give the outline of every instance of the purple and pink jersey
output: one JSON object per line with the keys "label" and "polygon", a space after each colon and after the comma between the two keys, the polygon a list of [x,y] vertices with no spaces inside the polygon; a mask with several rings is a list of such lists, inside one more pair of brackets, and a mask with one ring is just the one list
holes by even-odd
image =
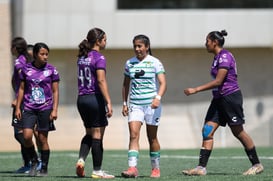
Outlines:
{"label": "purple and pink jersey", "polygon": [[24,67],[26,66],[27,62],[27,60],[25,56],[23,55],[21,55],[15,60],[14,65],[13,75],[15,90],[14,89],[16,96],[17,97],[20,84],[20,79],[19,75],[21,71],[23,68]]}
{"label": "purple and pink jersey", "polygon": [[78,59],[77,63],[78,69],[78,95],[85,95],[97,93],[97,94],[101,94],[101,91],[98,85],[97,77],[97,73],[95,72],[99,69],[102,69],[106,71],[106,60],[104,56],[98,52],[94,50],[93,50],[88,53],[88,57],[84,58],[84,57]]}
{"label": "purple and pink jersey", "polygon": [[217,98],[225,96],[233,93],[239,90],[240,89],[238,84],[237,77],[237,71],[235,58],[233,56],[230,52],[224,49],[222,49],[214,58],[214,60],[211,69],[211,74],[214,79],[216,78],[217,74],[219,69],[223,68],[228,70],[227,74],[222,84],[223,85],[221,85],[217,87],[212,90],[213,96],[215,98]]}
{"label": "purple and pink jersey", "polygon": [[33,64],[34,63],[29,63],[22,69],[22,73],[20,75],[20,79],[25,82],[24,97],[24,109],[29,110],[36,110],[41,111],[51,109],[53,108],[53,100],[52,83],[60,80],[58,71],[57,71],[55,67],[47,63],[44,67],[40,68],[36,68]]}

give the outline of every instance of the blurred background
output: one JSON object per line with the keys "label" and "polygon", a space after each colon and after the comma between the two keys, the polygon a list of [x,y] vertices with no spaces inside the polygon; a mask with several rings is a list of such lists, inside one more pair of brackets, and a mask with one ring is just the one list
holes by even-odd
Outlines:
{"label": "blurred background", "polygon": [[[19,145],[13,137],[13,131],[11,126],[11,102],[14,97],[11,86],[11,80],[13,60],[10,50],[11,39],[17,36],[23,36],[30,45],[39,42],[45,42],[50,48],[49,62],[58,68],[60,75],[60,96],[59,117],[55,124],[57,129],[49,135],[51,149],[58,150],[78,149],[81,138],[84,133],[83,125],[76,108],[77,88],[77,64],[76,66],[78,44],[84,39],[91,28],[98,27],[104,30],[107,35],[107,48],[102,52],[107,60],[107,79],[114,109],[114,116],[109,119],[109,126],[106,131],[104,145],[105,149],[128,149],[128,136],[127,118],[122,117],[121,112],[122,99],[121,92],[124,65],[126,60],[134,56],[132,41],[133,37],[138,34],[145,34],[150,38],[153,55],[161,60],[166,70],[167,83],[168,89],[162,100],[163,110],[159,132],[159,138],[163,149],[199,148],[202,140],[201,134],[202,124],[211,99],[211,91],[202,92],[188,97],[183,94],[183,88],[196,86],[212,80],[209,73],[213,55],[208,53],[205,48],[205,39],[207,34],[212,31],[220,31],[224,29],[228,32],[225,44],[225,48],[231,51],[236,58],[239,77],[239,83],[244,95],[244,108],[246,119],[245,129],[254,139],[256,146],[273,146],[273,19],[273,0],[140,0],[136,1],[124,0],[0,0],[0,125],[2,129],[0,133],[0,150],[19,150]],[[236,147],[241,145],[232,135],[228,127],[218,129],[215,138],[215,147]],[[145,130],[143,125],[140,145],[142,149],[148,148]]]}

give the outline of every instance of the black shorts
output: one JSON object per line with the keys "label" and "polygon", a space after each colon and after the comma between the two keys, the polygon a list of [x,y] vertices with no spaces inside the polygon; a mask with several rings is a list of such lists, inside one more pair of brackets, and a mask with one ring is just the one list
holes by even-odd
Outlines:
{"label": "black shorts", "polygon": [[[27,128],[34,129],[34,128],[38,131],[49,131],[52,129],[51,127],[53,123],[50,119],[50,115],[52,111],[53,110],[34,111],[36,110],[24,110],[22,114],[22,120],[21,120],[23,123],[23,128]],[[36,123],[38,125],[35,127]]]}
{"label": "black shorts", "polygon": [[[12,114],[12,123],[11,124],[14,128],[15,132],[16,132],[23,128],[23,122],[22,121],[18,121],[15,115],[15,114],[16,109],[14,105],[12,108],[13,109]],[[22,112],[22,107],[21,110]]]}
{"label": "black shorts", "polygon": [[100,127],[104,127],[108,125],[108,121],[106,117],[105,102],[103,96],[100,94],[92,94],[88,95],[78,96],[77,103],[77,107],[84,124],[85,128]]}
{"label": "black shorts", "polygon": [[240,90],[228,95],[220,98],[214,99],[212,100],[206,115],[205,119],[206,123],[208,121],[212,121],[217,123],[221,126],[226,126],[227,123],[229,126],[236,125],[241,125],[245,123],[245,122],[242,104],[243,106],[243,98]]}

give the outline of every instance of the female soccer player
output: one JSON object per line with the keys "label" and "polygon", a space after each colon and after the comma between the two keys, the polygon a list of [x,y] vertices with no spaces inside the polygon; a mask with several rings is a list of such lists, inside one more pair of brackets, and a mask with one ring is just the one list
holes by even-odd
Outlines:
{"label": "female soccer player", "polygon": [[18,121],[15,116],[15,109],[17,101],[17,97],[20,84],[20,80],[19,75],[21,72],[24,66],[29,62],[31,58],[27,50],[27,43],[25,39],[21,37],[16,37],[12,39],[11,46],[11,51],[12,55],[16,57],[15,61],[14,62],[14,67],[12,78],[12,86],[15,93],[15,98],[12,103],[13,112],[12,119],[12,125],[14,129],[14,136],[16,140],[20,143],[21,149],[21,153],[24,163],[24,165],[15,172],[17,173],[28,173],[30,169],[30,161],[27,157],[26,154],[26,150],[24,146],[24,139],[23,135],[22,122]]}
{"label": "female soccer player", "polygon": [[212,64],[211,73],[213,80],[207,83],[194,88],[187,88],[183,91],[186,95],[190,95],[207,90],[212,89],[213,98],[210,105],[207,113],[202,131],[203,139],[202,147],[200,153],[199,163],[196,168],[182,171],[185,175],[207,175],[206,166],[213,148],[213,135],[219,126],[226,126],[227,123],[234,136],[241,142],[252,165],[253,166],[242,174],[245,175],[254,175],[263,172],[263,167],[258,158],[253,140],[251,138],[244,130],[243,125],[245,122],[242,104],[243,104],[242,94],[239,87],[237,79],[237,71],[235,59],[231,53],[223,47],[225,41],[224,36],[227,36],[227,32],[223,29],[221,32],[217,31],[213,31],[208,34],[206,38],[206,47],[208,52],[214,54],[214,58]]}
{"label": "female soccer player", "polygon": [[[44,43],[36,43],[33,48],[33,55],[34,61],[28,64],[24,67],[20,76],[21,81],[18,94],[18,98],[16,106],[16,116],[18,120],[22,121],[23,125],[23,131],[25,143],[27,154],[31,161],[31,169],[29,173],[30,176],[36,176],[37,172],[37,157],[32,140],[35,125],[37,124],[38,137],[40,142],[42,146],[41,155],[42,166],[40,171],[38,173],[39,176],[47,176],[48,172],[48,164],[50,152],[48,141],[48,133],[50,126],[50,122],[57,119],[57,115],[59,96],[59,76],[58,72],[55,67],[48,63],[49,47]],[[24,111],[21,113],[20,106],[23,100],[24,107]]]}
{"label": "female soccer player", "polygon": [[76,174],[80,177],[85,177],[84,169],[85,161],[92,146],[93,170],[91,177],[94,178],[114,178],[114,175],[107,174],[106,172],[101,169],[103,157],[103,138],[106,127],[108,124],[107,116],[109,119],[112,115],[113,111],[106,78],[106,58],[99,52],[105,48],[106,44],[106,35],[104,31],[98,28],[93,28],[87,33],[87,38],[80,43],[77,63],[78,67],[78,93],[77,106],[85,128],[86,133],[82,139],[79,152],[79,158],[76,164]]}
{"label": "female soccer player", "polygon": [[[128,162],[129,168],[120,174],[124,177],[137,177],[138,175],[137,163],[139,155],[139,140],[141,127],[144,122],[146,123],[147,135],[150,147],[150,156],[152,168],[150,177],[160,177],[160,145],[157,136],[157,130],[159,125],[161,113],[161,98],[164,94],[166,90],[165,70],[161,62],[156,58],[151,55],[150,42],[149,38],[144,35],[136,35],[133,40],[133,45],[136,56],[128,60],[125,65],[125,70],[122,91],[123,105],[122,112],[123,116],[128,116],[128,123],[130,135],[128,158]],[[129,100],[127,100],[130,93]],[[129,101],[129,107],[127,104]]]}

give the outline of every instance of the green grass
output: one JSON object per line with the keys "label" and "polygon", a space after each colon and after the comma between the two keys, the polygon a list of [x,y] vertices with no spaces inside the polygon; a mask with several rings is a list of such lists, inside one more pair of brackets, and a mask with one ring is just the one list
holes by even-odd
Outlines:
{"label": "green grass", "polygon": [[[205,177],[191,176],[185,176],[181,174],[181,170],[195,167],[198,161],[199,149],[171,150],[161,150],[161,178],[157,179],[159,181],[176,181],[180,180],[187,181],[232,181],[238,180],[243,181],[253,180],[262,181],[266,181],[273,180],[273,148],[258,148],[257,150],[261,161],[265,168],[265,170],[262,174],[254,176],[243,176],[242,172],[249,168],[250,164],[242,148],[227,148],[223,149],[214,149],[207,167],[208,173]],[[86,178],[77,178],[75,175],[75,165],[78,153],[77,151],[56,151],[52,150],[49,165],[49,173],[48,177],[40,177],[35,179],[43,181],[63,181],[86,180],[90,180],[91,170],[92,165],[91,162],[91,155],[89,155],[86,164]],[[0,181],[19,181],[32,180],[35,178],[22,174],[17,174],[13,173],[22,163],[19,152],[0,152]],[[103,169],[116,176],[115,180],[129,180],[120,177],[121,171],[127,168],[127,150],[116,151],[106,150],[104,151]],[[140,151],[140,158],[138,165],[140,175],[136,180],[155,180],[150,178],[149,179],[150,169],[150,163],[147,150]]]}

